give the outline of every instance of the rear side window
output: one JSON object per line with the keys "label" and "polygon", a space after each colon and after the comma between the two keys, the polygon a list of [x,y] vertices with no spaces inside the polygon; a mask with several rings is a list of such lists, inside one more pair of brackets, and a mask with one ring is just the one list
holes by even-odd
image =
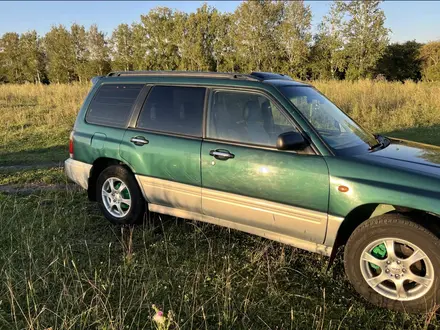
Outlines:
{"label": "rear side window", "polygon": [[86,118],[88,123],[119,127],[125,127],[129,119],[132,107],[135,103],[136,99],[144,85],[140,84],[107,84],[101,86],[89,106]]}
{"label": "rear side window", "polygon": [[150,92],[137,122],[137,127],[152,130],[201,137],[202,135],[203,109],[206,88],[196,87],[164,86],[155,86]]}

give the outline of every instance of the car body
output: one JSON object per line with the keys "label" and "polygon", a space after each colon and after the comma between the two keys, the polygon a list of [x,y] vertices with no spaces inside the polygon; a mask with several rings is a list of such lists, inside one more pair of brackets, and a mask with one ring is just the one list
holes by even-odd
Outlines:
{"label": "car body", "polygon": [[[269,73],[236,74],[184,72],[117,72],[96,79],[80,110],[71,135],[71,157],[64,164],[69,178],[88,190],[90,200],[100,201],[98,179],[101,172],[110,165],[124,166],[135,178],[150,211],[220,225],[258,235],[306,250],[334,257],[337,248],[346,243],[352,233],[365,221],[391,212],[406,215],[421,214],[435,222],[440,211],[440,148],[371,134],[361,128],[309,85],[294,81],[287,76]],[[318,122],[324,127],[318,128],[313,122]]]}

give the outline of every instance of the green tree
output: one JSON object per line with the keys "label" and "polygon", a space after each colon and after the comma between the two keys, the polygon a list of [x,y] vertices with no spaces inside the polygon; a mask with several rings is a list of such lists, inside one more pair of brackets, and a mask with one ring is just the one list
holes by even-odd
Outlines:
{"label": "green tree", "polygon": [[237,8],[233,16],[233,24],[231,31],[236,51],[236,60],[238,65],[238,69],[243,72],[258,71],[274,71],[278,62],[279,51],[276,36],[282,15],[284,2],[260,1],[247,1],[241,3]]}
{"label": "green tree", "polygon": [[94,76],[107,74],[111,70],[110,66],[108,45],[103,32],[98,29],[97,25],[93,24],[88,31],[87,34],[88,61],[88,65],[87,78],[89,79]]}
{"label": "green tree", "polygon": [[134,23],[132,26],[133,50],[132,48],[133,64],[133,70],[148,70],[149,68],[147,62],[147,56],[148,52],[147,43],[147,36],[146,31],[143,25],[144,24]]}
{"label": "green tree", "polygon": [[88,63],[89,55],[89,51],[87,39],[87,33],[84,26],[74,23],[71,27],[71,37],[73,46],[74,56],[74,61],[73,65],[75,78],[81,82],[87,80],[89,67]]}
{"label": "green tree", "polygon": [[3,35],[0,41],[0,47],[2,50],[2,64],[4,79],[9,82],[14,83],[20,83],[24,81],[23,70],[21,60],[22,59],[20,51],[20,37],[18,33],[8,32]]}
{"label": "green tree", "polygon": [[422,46],[420,52],[420,57],[422,61],[422,68],[423,66],[422,72],[423,80],[428,81],[440,81],[440,40],[435,42],[430,42]]}
{"label": "green tree", "polygon": [[0,84],[9,82],[8,81],[7,78],[7,71],[5,63],[6,61],[4,51],[0,41]]}
{"label": "green tree", "polygon": [[396,80],[403,81],[407,79],[411,79],[417,81],[421,79],[421,67],[422,61],[420,57],[420,49],[423,45],[414,41],[408,41],[402,44],[398,43],[394,43],[386,47],[383,57],[378,61],[376,69],[376,74],[383,74],[387,80]]}
{"label": "green tree", "polygon": [[125,24],[120,24],[113,32],[111,39],[111,51],[113,59],[112,66],[112,70],[119,70],[126,71],[133,70],[133,36],[132,31],[129,25]]}
{"label": "green tree", "polygon": [[19,45],[22,69],[23,77],[24,81],[31,82],[40,83],[45,77],[45,70],[44,55],[41,44],[41,40],[38,36],[36,31],[32,31],[23,33],[20,37]]}
{"label": "green tree", "polygon": [[282,59],[280,62],[280,69],[281,71],[303,79],[306,77],[307,63],[307,59],[309,55],[309,45],[312,39],[311,26],[312,13],[309,5],[305,6],[303,0],[297,1],[286,1],[284,4],[283,13],[280,24],[276,33],[278,46],[282,55]]}
{"label": "green tree", "polygon": [[213,41],[213,58],[215,62],[216,71],[232,72],[236,71],[237,67],[237,53],[235,48],[234,39],[232,34],[233,24],[233,14],[227,13],[215,16],[213,20],[213,25],[215,28],[215,37]]}
{"label": "green tree", "polygon": [[346,74],[346,79],[354,79],[371,77],[378,61],[382,56],[388,43],[388,34],[390,30],[384,26],[385,18],[384,12],[379,6],[382,0],[373,0],[367,1],[356,0],[348,2],[338,2],[338,6],[342,7],[349,19],[345,24],[344,35],[346,43],[345,46],[345,52],[348,59],[348,66]]}
{"label": "green tree", "polygon": [[346,58],[344,50],[343,20],[344,12],[340,1],[335,1],[331,6],[329,13],[323,17],[323,21],[318,25],[318,32],[314,37],[314,45],[311,47],[310,62],[311,75],[313,79],[335,79],[339,77],[340,73],[345,71],[346,62]]}
{"label": "green tree", "polygon": [[216,68],[216,64],[214,58],[214,44],[216,37],[215,32],[219,14],[217,10],[210,7],[205,3],[193,13],[187,15],[181,15],[179,22],[182,41],[179,45],[179,50],[181,57],[180,68],[189,70],[208,71],[214,71]]}
{"label": "green tree", "polygon": [[145,37],[145,48],[146,52],[145,61],[145,68],[151,70],[174,70],[179,66],[180,60],[178,45],[178,40],[183,37],[178,35],[178,31],[176,23],[176,15],[170,8],[162,7],[153,8],[147,15],[141,15],[141,21],[144,29]]}
{"label": "green tree", "polygon": [[49,32],[44,36],[44,46],[48,61],[48,77],[50,82],[63,83],[67,83],[75,80],[75,65],[76,61],[75,52],[75,47],[70,32],[62,25],[57,26],[53,26]]}

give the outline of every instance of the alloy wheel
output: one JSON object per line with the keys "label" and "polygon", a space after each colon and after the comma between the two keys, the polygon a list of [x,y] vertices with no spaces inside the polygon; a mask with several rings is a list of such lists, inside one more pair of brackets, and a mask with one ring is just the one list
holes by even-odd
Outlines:
{"label": "alloy wheel", "polygon": [[362,275],[370,287],[380,294],[390,299],[402,301],[410,301],[421,297],[429,291],[434,281],[434,268],[431,261],[425,252],[417,246],[406,240],[395,238],[383,238],[375,241],[369,244],[363,251],[361,255],[360,266]]}
{"label": "alloy wheel", "polygon": [[131,195],[129,190],[126,184],[120,179],[115,177],[111,177],[106,180],[103,185],[101,190],[102,200],[105,207],[108,212],[114,217],[121,218],[125,216],[129,213],[131,206]]}

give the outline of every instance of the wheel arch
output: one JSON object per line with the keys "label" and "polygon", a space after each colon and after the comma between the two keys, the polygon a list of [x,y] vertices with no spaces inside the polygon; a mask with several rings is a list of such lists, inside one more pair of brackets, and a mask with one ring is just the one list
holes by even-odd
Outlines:
{"label": "wheel arch", "polygon": [[358,206],[349,212],[344,218],[340,224],[338,229],[332,232],[336,232],[335,238],[329,238],[332,242],[332,250],[329,262],[329,267],[330,267],[340,247],[346,244],[350,236],[356,228],[368,219],[392,212],[403,214],[424,215],[420,217],[414,218],[414,221],[422,225],[433,232],[438,236],[440,233],[440,226],[439,221],[428,221],[434,218],[440,219],[440,215],[433,214],[427,211],[384,203],[373,203],[369,204],[365,204]]}
{"label": "wheel arch", "polygon": [[88,187],[87,191],[89,200],[92,201],[96,201],[96,195],[95,193],[97,180],[101,172],[106,168],[113,165],[118,165],[123,166],[129,170],[133,175],[134,173],[133,169],[127,164],[117,159],[104,157],[100,157],[93,162],[88,181]]}

